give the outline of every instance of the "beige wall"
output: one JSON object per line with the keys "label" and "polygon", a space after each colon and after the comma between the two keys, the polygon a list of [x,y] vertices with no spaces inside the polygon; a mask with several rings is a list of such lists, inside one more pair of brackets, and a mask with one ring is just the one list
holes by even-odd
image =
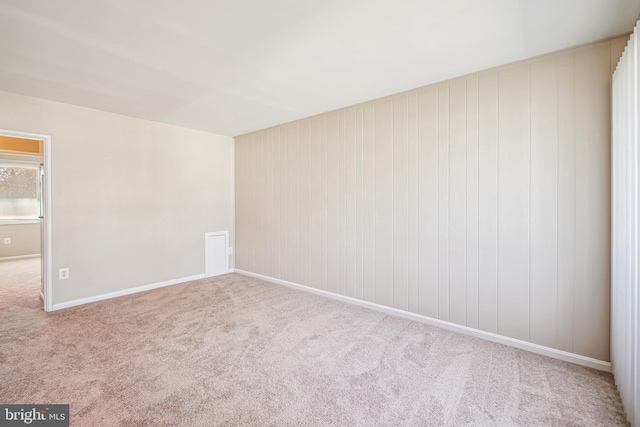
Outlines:
{"label": "beige wall", "polygon": [[[204,273],[204,232],[229,229],[233,245],[234,227],[233,164],[234,149],[232,138],[14,94],[0,93],[0,129],[21,131],[51,135],[52,162],[53,280],[54,304],[125,289]],[[58,268],[70,268],[70,279],[58,281]]]}
{"label": "beige wall", "polygon": [[[32,224],[0,224],[0,259],[10,257],[29,255],[35,255],[40,254],[40,223]],[[11,244],[4,244],[4,239],[8,237],[11,238]]]}
{"label": "beige wall", "polygon": [[622,38],[482,72],[236,138],[236,180],[237,268],[254,272],[602,360],[609,360],[610,94],[611,71],[626,39]]}

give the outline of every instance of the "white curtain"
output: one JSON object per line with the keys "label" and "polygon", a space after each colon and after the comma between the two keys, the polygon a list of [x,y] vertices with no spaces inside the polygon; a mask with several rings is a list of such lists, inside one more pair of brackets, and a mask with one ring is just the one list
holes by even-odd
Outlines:
{"label": "white curtain", "polygon": [[612,370],[626,410],[628,419],[632,426],[640,427],[640,383],[639,379],[640,357],[639,345],[640,319],[639,315],[640,295],[638,284],[640,239],[638,226],[639,222],[639,119],[639,73],[638,62],[640,53],[638,32],[640,24],[636,24],[635,30],[631,37],[613,75],[612,100],[612,300],[611,323],[611,352]]}

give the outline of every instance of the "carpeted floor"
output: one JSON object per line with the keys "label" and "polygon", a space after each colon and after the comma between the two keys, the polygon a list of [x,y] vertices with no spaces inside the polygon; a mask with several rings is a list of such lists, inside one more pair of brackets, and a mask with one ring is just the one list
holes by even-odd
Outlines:
{"label": "carpeted floor", "polygon": [[48,314],[42,311],[37,282],[30,284],[25,262],[21,273],[2,274],[10,267],[0,264],[0,403],[70,403],[72,426],[345,425],[487,426],[492,425],[607,426],[626,425],[623,412],[611,375],[504,346],[238,275],[232,274],[86,305]]}

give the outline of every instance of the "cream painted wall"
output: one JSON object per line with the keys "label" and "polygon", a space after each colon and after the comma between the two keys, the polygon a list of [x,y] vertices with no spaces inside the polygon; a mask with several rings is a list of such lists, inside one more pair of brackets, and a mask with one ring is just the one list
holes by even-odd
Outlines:
{"label": "cream painted wall", "polygon": [[[32,224],[0,224],[0,259],[10,257],[40,254],[40,223]],[[7,237],[11,238],[11,244],[5,245],[3,239]]]}
{"label": "cream painted wall", "polygon": [[474,328],[606,361],[609,357],[610,139],[610,76],[624,44],[625,37],[481,72],[236,138],[236,182],[237,268],[429,316]]}
{"label": "cream painted wall", "polygon": [[[51,135],[52,162],[53,282],[54,304],[204,273],[204,233],[210,231],[229,230],[233,245],[234,227],[234,147],[232,138],[65,104],[0,92],[0,128]],[[70,278],[62,282],[57,279],[58,268],[70,268]]]}

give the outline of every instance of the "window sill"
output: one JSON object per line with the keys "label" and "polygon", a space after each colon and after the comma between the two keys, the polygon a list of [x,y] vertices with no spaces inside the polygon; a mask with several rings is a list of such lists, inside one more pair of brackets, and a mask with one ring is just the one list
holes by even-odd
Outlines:
{"label": "window sill", "polygon": [[12,219],[10,220],[0,220],[0,226],[5,225],[13,225],[32,224],[38,224],[42,221],[39,219]]}

